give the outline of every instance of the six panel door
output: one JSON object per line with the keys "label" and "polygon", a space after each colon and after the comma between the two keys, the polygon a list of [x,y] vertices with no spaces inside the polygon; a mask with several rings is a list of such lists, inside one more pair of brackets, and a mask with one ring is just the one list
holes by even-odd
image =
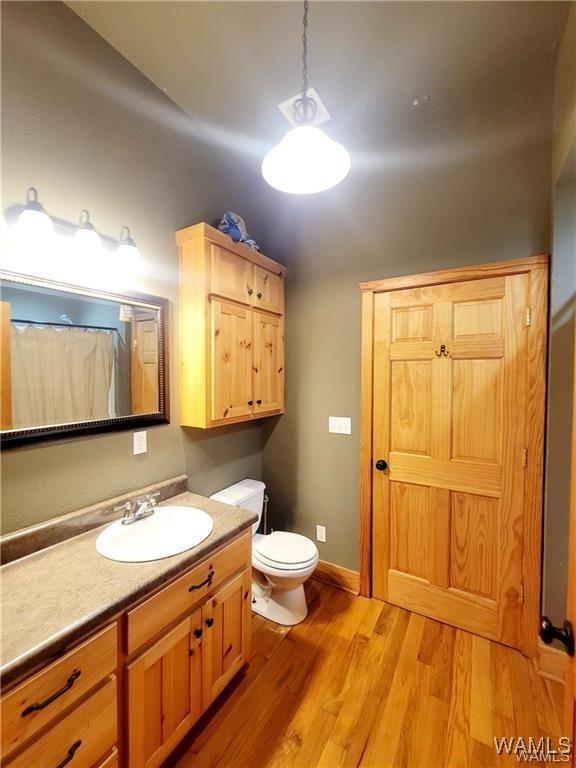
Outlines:
{"label": "six panel door", "polygon": [[250,644],[251,616],[251,570],[246,569],[229,582],[210,599],[202,609],[203,642],[202,653],[202,697],[203,709],[207,708],[244,664],[248,657]]}
{"label": "six panel door", "polygon": [[253,295],[253,265],[239,256],[216,245],[211,245],[211,262],[212,268],[211,291],[221,297],[249,304]]}
{"label": "six panel door", "polygon": [[386,471],[373,470],[373,594],[405,608],[513,646],[519,645],[522,592],[523,519],[527,358],[525,312],[528,305],[528,275],[517,275],[376,294],[374,312],[374,461],[381,458],[389,463]]}
{"label": "six panel door", "polygon": [[200,716],[202,711],[201,652],[201,610],[198,609],[130,665],[127,670],[128,682],[129,768],[151,768],[160,765]]}
{"label": "six panel door", "polygon": [[254,413],[262,413],[284,409],[284,354],[283,321],[281,317],[260,312],[253,311],[253,343],[254,347],[253,372]]}
{"label": "six panel door", "polygon": [[211,398],[212,420],[233,419],[251,414],[253,410],[252,377],[252,310],[247,307],[228,302],[213,300],[211,304],[212,320],[212,389]]}

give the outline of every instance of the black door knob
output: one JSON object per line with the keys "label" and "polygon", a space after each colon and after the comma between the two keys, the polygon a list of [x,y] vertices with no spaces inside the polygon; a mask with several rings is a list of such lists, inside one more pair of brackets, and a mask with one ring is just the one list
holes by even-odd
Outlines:
{"label": "black door knob", "polygon": [[385,460],[381,459],[378,459],[375,464],[375,468],[379,471],[384,471],[388,468],[388,464]]}

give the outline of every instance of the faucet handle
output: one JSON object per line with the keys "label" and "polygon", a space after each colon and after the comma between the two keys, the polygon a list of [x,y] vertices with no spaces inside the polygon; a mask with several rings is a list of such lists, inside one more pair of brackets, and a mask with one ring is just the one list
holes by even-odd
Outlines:
{"label": "faucet handle", "polygon": [[136,502],[137,505],[141,504],[145,502],[148,502],[154,506],[158,505],[156,499],[162,495],[160,491],[151,494],[147,494],[137,499]]}
{"label": "faucet handle", "polygon": [[122,504],[118,506],[114,507],[114,512],[127,512],[129,513],[132,509],[132,501],[128,500]]}

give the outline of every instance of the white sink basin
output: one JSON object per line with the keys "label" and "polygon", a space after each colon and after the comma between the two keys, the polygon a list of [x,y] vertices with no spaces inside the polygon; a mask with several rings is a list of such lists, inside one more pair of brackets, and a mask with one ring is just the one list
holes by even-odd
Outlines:
{"label": "white sink basin", "polygon": [[154,514],[127,525],[118,520],[102,531],[96,542],[96,549],[102,556],[116,561],[129,562],[143,562],[165,558],[178,554],[199,544],[209,536],[213,528],[213,521],[210,515],[203,511],[193,507],[181,506],[163,506],[156,508]]}

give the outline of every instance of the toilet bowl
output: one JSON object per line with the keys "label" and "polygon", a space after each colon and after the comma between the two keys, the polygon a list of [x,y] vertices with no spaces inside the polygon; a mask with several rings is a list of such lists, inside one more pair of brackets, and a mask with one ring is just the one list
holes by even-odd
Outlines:
{"label": "toilet bowl", "polygon": [[210,497],[211,499],[250,510],[258,514],[258,520],[252,527],[253,540],[252,553],[252,610],[270,620],[280,624],[289,626],[297,624],[305,618],[308,610],[303,585],[315,570],[319,559],[317,547],[311,540],[304,536],[290,532],[276,531],[266,535],[256,533],[261,519],[264,500],[265,484],[259,481],[247,479],[226,488]]}

